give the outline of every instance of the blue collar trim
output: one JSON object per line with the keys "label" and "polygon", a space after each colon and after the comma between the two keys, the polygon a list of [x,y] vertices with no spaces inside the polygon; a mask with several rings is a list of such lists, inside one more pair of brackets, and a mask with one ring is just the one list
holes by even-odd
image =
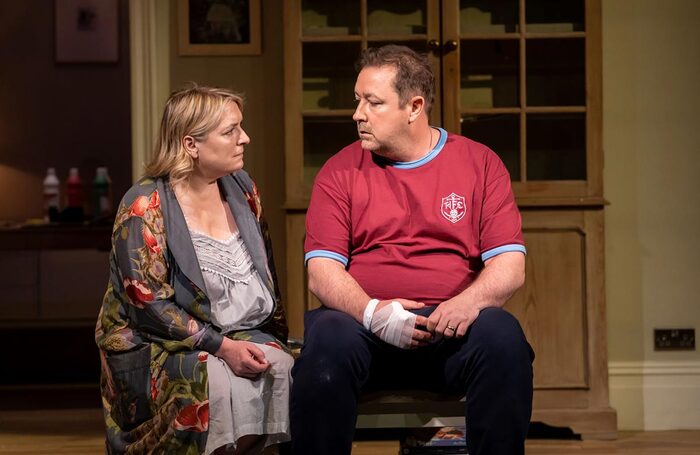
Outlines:
{"label": "blue collar trim", "polygon": [[443,129],[439,127],[436,127],[440,135],[437,143],[430,153],[423,157],[417,160],[413,161],[405,162],[393,161],[389,161],[389,165],[398,169],[413,169],[421,166],[426,164],[434,159],[441,151],[447,139],[447,132]]}

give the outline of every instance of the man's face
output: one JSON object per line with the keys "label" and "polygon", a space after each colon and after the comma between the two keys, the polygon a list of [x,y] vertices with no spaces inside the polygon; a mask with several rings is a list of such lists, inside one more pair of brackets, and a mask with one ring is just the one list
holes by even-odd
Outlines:
{"label": "man's face", "polygon": [[382,66],[380,67],[366,67],[359,73],[355,86],[355,98],[358,104],[353,116],[363,148],[374,152],[380,155],[392,158],[394,146],[408,127],[411,108],[409,102],[402,109],[399,105],[399,97],[393,86],[394,79],[396,75],[396,69],[391,66]]}

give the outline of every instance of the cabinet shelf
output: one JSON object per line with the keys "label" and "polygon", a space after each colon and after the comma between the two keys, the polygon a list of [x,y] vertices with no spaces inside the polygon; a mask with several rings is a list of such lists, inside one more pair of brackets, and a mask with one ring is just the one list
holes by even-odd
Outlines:
{"label": "cabinet shelf", "polygon": [[[588,110],[586,106],[526,106],[525,108],[513,107],[491,108],[466,108],[461,110],[462,117],[470,115],[510,114],[519,114],[524,111],[527,114],[538,114],[561,113],[584,113]],[[317,115],[322,115],[322,112],[327,113],[327,111],[319,111]],[[350,113],[351,116],[353,111],[344,111]],[[462,122],[463,118],[459,120]]]}
{"label": "cabinet shelf", "polygon": [[493,33],[483,32],[479,33],[475,32],[467,32],[459,34],[460,40],[518,40],[521,38],[521,34],[516,32],[514,33]]}
{"label": "cabinet shelf", "polygon": [[514,32],[503,33],[495,32],[464,32],[459,35],[460,40],[490,40],[494,39],[503,40],[518,40],[524,37],[526,40],[543,39],[565,39],[586,38],[586,32],[553,32],[549,33],[543,32],[524,32],[526,33]]}
{"label": "cabinet shelf", "polygon": [[358,42],[362,41],[363,36],[359,35],[305,35],[301,37],[300,42],[305,43],[324,43],[331,42],[335,43],[350,42]]}
{"label": "cabinet shelf", "polygon": [[525,113],[536,114],[559,113],[583,113],[587,112],[587,106],[528,106],[524,108]]}
{"label": "cabinet shelf", "polygon": [[380,41],[393,42],[425,41],[427,41],[428,37],[426,34],[405,35],[385,34],[377,34],[373,35],[368,35],[366,40],[371,43]]}
{"label": "cabinet shelf", "polygon": [[565,39],[586,38],[586,32],[559,32],[555,33],[531,32],[524,33],[525,39],[531,40],[540,39]]}
{"label": "cabinet shelf", "polygon": [[330,109],[326,110],[320,109],[315,110],[306,110],[302,111],[302,116],[306,118],[319,117],[336,117],[346,119],[350,119],[354,113],[354,109]]}
{"label": "cabinet shelf", "polygon": [[474,115],[479,115],[502,114],[521,114],[522,109],[518,107],[503,107],[499,108],[466,108],[461,110],[462,118],[460,118],[460,124],[463,120],[463,116]]}

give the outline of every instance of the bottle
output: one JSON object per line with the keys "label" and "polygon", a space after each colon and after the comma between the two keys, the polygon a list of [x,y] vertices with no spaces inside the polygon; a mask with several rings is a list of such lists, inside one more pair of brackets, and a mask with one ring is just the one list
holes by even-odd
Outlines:
{"label": "bottle", "polygon": [[111,188],[111,180],[109,176],[107,167],[97,167],[96,174],[93,184],[93,210],[92,212],[93,218],[109,217],[112,213]]}
{"label": "bottle", "polygon": [[69,176],[66,182],[67,207],[75,209],[78,208],[82,209],[83,205],[83,199],[82,182],[79,175],[78,168],[70,168],[69,172]]}
{"label": "bottle", "polygon": [[60,181],[56,175],[55,168],[48,168],[47,173],[43,182],[43,195],[44,203],[43,205],[44,221],[48,222],[51,221],[56,221],[60,207]]}

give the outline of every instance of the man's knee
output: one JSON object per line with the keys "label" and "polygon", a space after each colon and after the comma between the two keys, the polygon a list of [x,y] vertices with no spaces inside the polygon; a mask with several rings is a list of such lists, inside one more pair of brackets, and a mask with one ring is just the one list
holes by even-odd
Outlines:
{"label": "man's knee", "polygon": [[353,350],[363,338],[362,332],[364,328],[347,314],[340,311],[323,308],[319,308],[308,313],[305,317],[305,323],[304,346],[302,352],[307,351],[328,351],[338,356],[340,351]]}
{"label": "man's knee", "polygon": [[366,375],[370,358],[363,327],[350,316],[342,312],[323,308],[314,311],[319,313],[308,315],[305,319],[306,324],[304,343],[300,356],[293,368],[293,375],[295,379],[295,384],[299,384],[300,375],[304,377],[302,380],[307,386],[316,387],[338,383],[351,378],[360,380]]}
{"label": "man's knee", "polygon": [[470,342],[478,344],[480,348],[488,351],[490,355],[503,355],[526,354],[531,357],[534,355],[531,350],[523,331],[517,319],[508,312],[500,308],[487,308],[482,310],[470,329],[468,335],[470,338]]}

